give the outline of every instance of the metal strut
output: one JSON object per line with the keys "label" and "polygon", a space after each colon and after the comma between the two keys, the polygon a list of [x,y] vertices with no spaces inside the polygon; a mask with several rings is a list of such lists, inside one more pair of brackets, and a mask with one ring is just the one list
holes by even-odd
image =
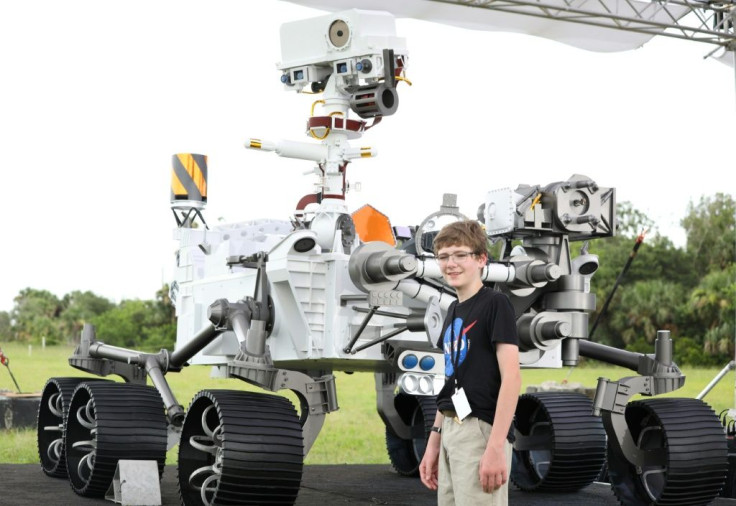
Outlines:
{"label": "metal strut", "polygon": [[358,329],[355,334],[351,339],[349,343],[343,350],[344,352],[349,354],[354,352],[352,348],[355,344],[366,327],[370,320],[377,311],[379,306],[371,306],[371,307],[366,316],[361,323],[360,327]]}
{"label": "metal strut", "polygon": [[614,11],[606,0],[546,0],[542,1],[524,0],[431,0],[440,3],[461,5],[476,8],[557,20],[573,23],[657,36],[662,36],[696,41],[715,45],[733,51],[736,47],[736,33],[734,29],[734,15],[735,7],[733,1],[715,2],[704,2],[684,0],[669,0],[665,2],[643,2],[635,0],[627,0],[616,2]]}
{"label": "metal strut", "polygon": [[[351,307],[355,311],[367,314],[356,333],[351,339],[348,345],[342,350],[346,353],[353,354],[385,341],[407,330],[413,332],[425,331],[430,345],[434,344],[439,335],[439,325],[442,321],[438,299],[434,297],[429,300],[425,313],[412,312],[407,314],[379,310],[379,306],[372,306],[368,309],[356,306]],[[373,316],[383,316],[405,320],[405,324],[397,324],[395,329],[369,342],[353,348],[358,339]]]}
{"label": "metal strut", "polygon": [[193,221],[192,213],[201,220],[206,230],[210,230],[200,210],[193,207],[188,209],[186,213],[182,212],[181,218],[177,213],[175,209],[172,209],[175,219],[179,228],[186,228],[190,227]]}
{"label": "metal strut", "polygon": [[408,327],[403,325],[398,327],[394,330],[356,348],[351,351],[351,354],[354,354],[358,352],[385,341],[409,329]]}

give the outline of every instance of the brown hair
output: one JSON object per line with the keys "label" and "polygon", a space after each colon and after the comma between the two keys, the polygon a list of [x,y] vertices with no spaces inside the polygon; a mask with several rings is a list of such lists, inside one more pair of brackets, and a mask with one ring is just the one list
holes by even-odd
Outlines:
{"label": "brown hair", "polygon": [[472,220],[463,220],[451,223],[443,227],[434,239],[433,244],[433,249],[436,256],[441,248],[452,246],[468,246],[474,254],[484,254],[488,255],[487,244],[487,238],[484,231],[479,222]]}

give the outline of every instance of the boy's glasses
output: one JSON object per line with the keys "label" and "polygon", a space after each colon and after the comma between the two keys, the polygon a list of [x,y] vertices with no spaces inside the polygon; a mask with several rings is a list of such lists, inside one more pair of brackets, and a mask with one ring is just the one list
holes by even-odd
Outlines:
{"label": "boy's glasses", "polygon": [[463,263],[468,260],[469,257],[476,255],[474,252],[459,251],[451,254],[441,254],[437,256],[438,262],[442,264],[446,264],[451,258],[454,263],[459,264]]}

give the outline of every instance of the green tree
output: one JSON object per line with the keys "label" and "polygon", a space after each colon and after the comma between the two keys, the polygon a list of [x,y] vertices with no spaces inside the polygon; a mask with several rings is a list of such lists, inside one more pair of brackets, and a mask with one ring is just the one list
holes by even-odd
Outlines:
{"label": "green tree", "polygon": [[[599,342],[619,347],[627,346],[627,342],[623,337],[632,331],[622,334],[621,321],[616,325],[612,325],[610,319],[625,302],[621,298],[630,292],[637,283],[659,280],[665,280],[672,285],[680,286],[686,292],[695,287],[699,281],[698,272],[692,269],[692,258],[684,249],[676,247],[670,239],[659,234],[656,230],[656,224],[641,212],[633,208],[630,203],[624,202],[617,205],[618,231],[615,237],[592,240],[588,252],[598,255],[600,266],[592,280],[591,288],[596,294],[597,312],[591,315],[591,322],[597,318],[605,301],[613,291],[615,285],[634,250],[638,235],[647,231],[625,275],[621,278],[615,294],[608,307],[607,312],[600,318],[593,339]],[[674,317],[681,322],[683,307],[681,301],[675,301]],[[649,347],[649,342],[642,341],[643,345]]]}
{"label": "green tree", "polygon": [[16,340],[27,342],[40,342],[44,336],[47,343],[52,344],[60,342],[62,337],[59,318],[62,308],[61,302],[57,296],[46,290],[41,290],[30,288],[24,288],[14,299],[14,307],[11,312],[11,319],[13,323],[13,333]]}
{"label": "green tree", "polygon": [[650,280],[636,282],[630,289],[623,292],[620,300],[620,304],[610,318],[611,331],[618,333],[625,344],[630,345],[645,345],[650,353],[658,330],[670,330],[674,336],[678,334],[678,313],[685,300],[685,291],[681,285],[663,280]]}
{"label": "green tree", "polygon": [[616,234],[626,237],[635,237],[643,231],[648,230],[653,228],[655,224],[646,214],[634,208],[631,202],[625,201],[618,202],[616,207],[617,225]]}
{"label": "green tree", "polygon": [[168,296],[168,286],[164,285],[157,293],[155,300],[124,300],[120,304],[105,312],[92,318],[92,322],[96,328],[96,335],[99,340],[108,344],[130,348],[149,350],[154,350],[162,348],[173,348],[176,335],[176,323],[173,307]]}
{"label": "green tree", "polygon": [[7,341],[11,340],[12,336],[12,331],[11,324],[10,313],[6,311],[0,311],[0,341]]}
{"label": "green tree", "polygon": [[68,342],[77,342],[80,336],[84,323],[90,321],[95,317],[100,315],[108,311],[114,307],[113,302],[90,291],[74,291],[65,295],[61,301],[63,309],[60,315],[61,321],[61,329],[65,339]]}
{"label": "green tree", "polygon": [[143,341],[150,311],[149,305],[145,301],[137,300],[124,300],[119,304],[106,312],[91,319],[95,327],[97,339],[107,344],[129,348],[133,348]]}
{"label": "green tree", "polygon": [[146,337],[146,345],[151,348],[164,348],[173,349],[176,338],[176,319],[175,308],[169,296],[169,285],[165,284],[156,293],[156,297],[152,304],[153,313],[151,323],[152,325],[149,332]]}
{"label": "green tree", "polygon": [[723,360],[734,355],[734,339],[736,335],[736,264],[732,263],[724,270],[714,270],[703,278],[697,288],[692,291],[689,298],[689,309],[698,327],[695,331],[707,354],[719,356]]}
{"label": "green tree", "polygon": [[688,207],[688,215],[680,222],[686,232],[687,240],[687,251],[693,260],[693,267],[701,276],[715,269],[725,269],[736,259],[736,203],[733,196],[723,193],[718,193],[713,197],[701,197],[700,202],[695,206],[691,201]]}
{"label": "green tree", "polygon": [[[691,288],[697,285],[699,278],[696,272],[691,268],[691,257],[682,249],[675,246],[669,238],[655,234],[646,234],[622,282],[629,285],[637,281],[644,281],[654,279],[664,279]],[[591,242],[589,252],[598,255],[600,266],[593,279],[593,284],[598,295],[607,296],[633,252],[638,235],[622,235],[608,239],[597,239]]]}

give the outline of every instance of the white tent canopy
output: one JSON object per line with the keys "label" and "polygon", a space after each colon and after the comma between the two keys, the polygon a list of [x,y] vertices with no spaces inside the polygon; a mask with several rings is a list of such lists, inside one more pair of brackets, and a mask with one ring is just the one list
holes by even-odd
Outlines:
{"label": "white tent canopy", "polygon": [[730,11],[718,11],[706,3],[677,1],[655,2],[630,0],[388,0],[287,0],[297,4],[329,11],[351,8],[389,11],[396,16],[442,23],[470,29],[513,32],[546,38],[587,50],[599,52],[625,51],[640,47],[657,35],[662,35],[715,44],[714,56],[733,65],[731,55],[724,49],[736,47],[736,38],[730,20],[733,15]]}

